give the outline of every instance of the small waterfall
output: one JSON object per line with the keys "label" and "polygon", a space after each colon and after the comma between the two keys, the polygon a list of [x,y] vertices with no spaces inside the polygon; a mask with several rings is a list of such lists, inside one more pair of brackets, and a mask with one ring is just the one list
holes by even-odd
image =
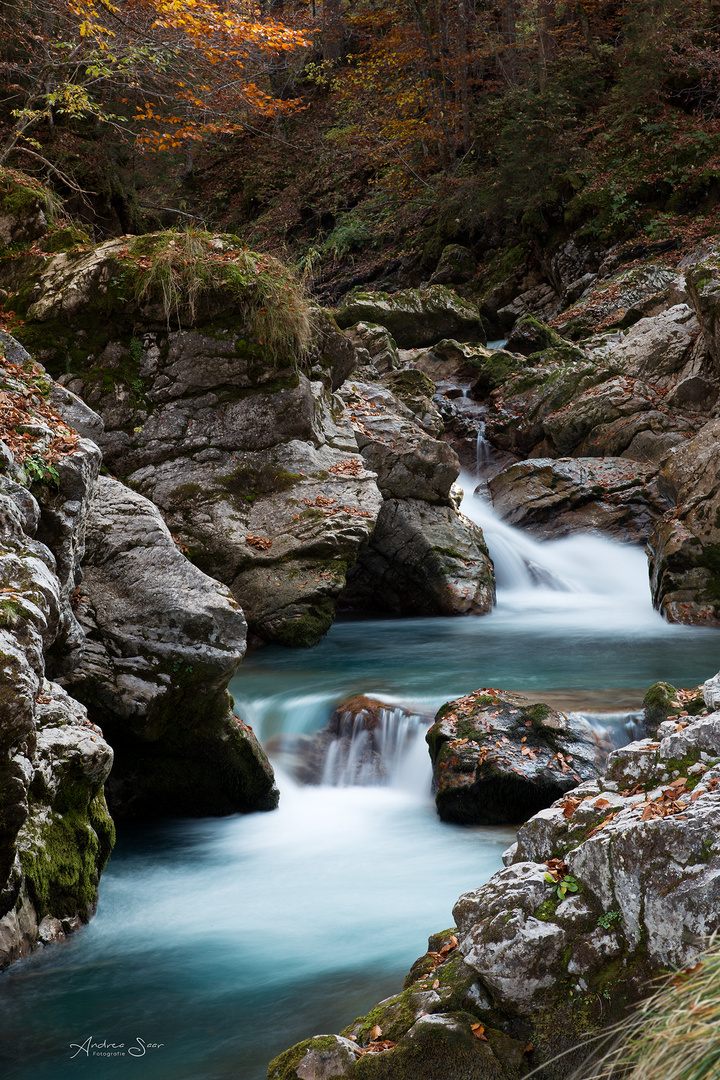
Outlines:
{"label": "small waterfall", "polygon": [[645,561],[639,548],[589,534],[581,534],[554,540],[539,541],[502,521],[495,512],[490,501],[476,495],[477,478],[463,470],[458,481],[465,491],[460,510],[482,528],[495,568],[498,590],[525,593],[529,590],[541,590],[552,593],[577,594],[579,601],[581,596],[612,599],[622,609],[632,602],[647,606],[647,577],[638,574],[638,561]]}
{"label": "small waterfall", "polygon": [[379,710],[370,727],[368,713],[343,713],[339,735],[329,741],[323,766],[321,784],[334,787],[383,785],[424,792],[429,790],[430,770],[425,735],[428,725],[428,719],[399,707],[390,706]]}
{"label": "small waterfall", "polygon": [[476,474],[478,478],[482,477],[488,467],[494,465],[494,453],[493,448],[485,437],[485,422],[481,421],[478,426],[478,431],[476,445]]}

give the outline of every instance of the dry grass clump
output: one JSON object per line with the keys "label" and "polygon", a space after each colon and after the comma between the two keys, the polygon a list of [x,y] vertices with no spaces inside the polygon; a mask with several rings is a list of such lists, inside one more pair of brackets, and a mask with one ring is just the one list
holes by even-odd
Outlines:
{"label": "dry grass clump", "polygon": [[200,230],[187,230],[183,232],[169,232],[142,237],[132,245],[131,255],[139,272],[135,290],[138,301],[160,299],[168,323],[195,325],[202,314],[203,303],[217,293],[224,293],[229,303],[247,323],[253,334],[275,360],[302,360],[308,349],[312,329],[309,306],[301,285],[288,269],[271,256],[250,251],[234,237],[214,235]]}
{"label": "dry grass clump", "polygon": [[671,977],[663,987],[641,1004],[632,1017],[614,1029],[612,1047],[572,1074],[572,1080],[718,1080],[720,1076],[720,944],[713,940],[708,950],[694,966]]}

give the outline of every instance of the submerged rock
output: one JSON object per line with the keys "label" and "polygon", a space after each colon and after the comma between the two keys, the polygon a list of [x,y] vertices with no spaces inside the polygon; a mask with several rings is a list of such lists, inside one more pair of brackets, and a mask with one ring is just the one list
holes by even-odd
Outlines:
{"label": "submerged rock", "polygon": [[432,762],[437,811],[443,820],[464,824],[503,824],[521,821],[546,806],[581,782],[598,776],[611,745],[584,721],[572,720],[542,704],[530,704],[526,698],[492,689],[480,690],[442,706],[427,736]]}
{"label": "submerged rock", "polygon": [[669,501],[661,495],[657,481],[657,468],[647,463],[607,457],[603,458],[537,458],[511,465],[487,481],[494,509],[508,523],[542,537],[557,537],[584,531],[599,532],[625,542],[639,543],[647,540],[658,521],[669,508]]}

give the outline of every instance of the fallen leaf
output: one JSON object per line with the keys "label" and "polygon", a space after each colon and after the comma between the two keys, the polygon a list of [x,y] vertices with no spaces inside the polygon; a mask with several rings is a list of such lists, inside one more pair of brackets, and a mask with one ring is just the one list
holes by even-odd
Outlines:
{"label": "fallen leaf", "polygon": [[371,1040],[374,1041],[382,1036],[382,1030],[379,1025],[375,1025],[371,1030],[370,1034]]}
{"label": "fallen leaf", "polygon": [[484,1025],[481,1023],[477,1023],[470,1026],[475,1037],[483,1041],[488,1041],[484,1033],[485,1029]]}

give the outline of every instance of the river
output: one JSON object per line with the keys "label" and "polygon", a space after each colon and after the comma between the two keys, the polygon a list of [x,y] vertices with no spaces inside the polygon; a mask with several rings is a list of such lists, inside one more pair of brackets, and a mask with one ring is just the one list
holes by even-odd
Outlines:
{"label": "river", "polygon": [[[114,1080],[263,1080],[269,1058],[309,1034],[335,1031],[399,988],[408,967],[426,948],[427,934],[450,926],[452,903],[462,891],[479,886],[500,866],[500,854],[514,837],[511,828],[458,828],[438,822],[430,795],[430,769],[422,738],[411,743],[387,786],[302,787],[280,772],[281,808],[271,813],[120,828],[117,848],[102,879],[98,914],[91,924],[60,947],[40,951],[0,975],[0,1075],[8,1080],[67,1080],[81,1076]],[[264,740],[283,732],[310,732],[326,724],[330,707],[355,691],[428,708],[483,685],[516,690],[592,717],[611,727],[618,743],[627,738],[644,689],[659,678],[691,686],[715,673],[720,665],[719,631],[668,625],[651,609],[644,552],[592,536],[538,544],[496,520],[487,504],[472,495],[473,479],[465,475],[463,510],[483,525],[498,573],[498,605],[492,615],[483,618],[338,620],[322,644],[307,652],[268,647],[248,657],[231,685],[238,711]]]}

